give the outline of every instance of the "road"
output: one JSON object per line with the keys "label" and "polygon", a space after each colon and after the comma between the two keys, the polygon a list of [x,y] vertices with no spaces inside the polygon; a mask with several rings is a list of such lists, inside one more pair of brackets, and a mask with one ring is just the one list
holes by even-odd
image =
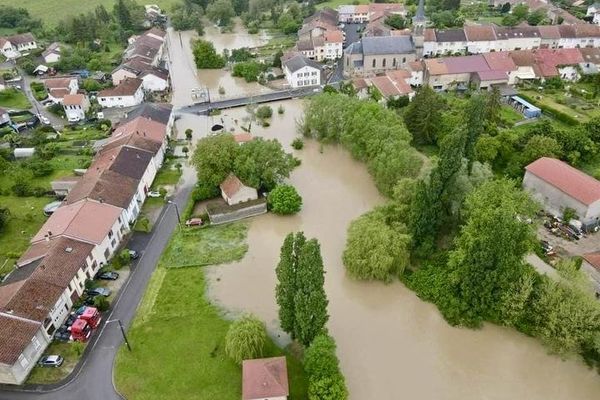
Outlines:
{"label": "road", "polygon": [[199,103],[192,105],[182,107],[177,111],[181,113],[203,114],[207,113],[209,110],[220,109],[218,110],[244,106],[251,103],[256,104],[264,103],[288,99],[302,97],[310,95],[320,91],[320,87],[309,87],[285,90],[252,96],[236,98],[212,102]]}
{"label": "road", "polygon": [[[165,206],[151,234],[147,235],[135,234],[130,243],[131,248],[140,252],[141,256],[132,268],[132,272],[117,297],[109,314],[105,318],[89,344],[83,359],[67,382],[61,386],[50,389],[44,386],[10,387],[1,387],[0,392],[0,400],[42,399],[49,400],[84,399],[122,400],[122,398],[116,391],[113,384],[113,369],[114,359],[123,341],[117,322],[108,322],[120,319],[127,330],[135,315],[139,302],[145,291],[147,284],[170,237],[177,224],[177,219],[173,204]],[[184,208],[193,187],[195,177],[193,172],[184,178],[173,200],[180,209]],[[134,352],[137,344],[132,342],[131,345]]]}
{"label": "road", "polygon": [[30,83],[37,80],[32,78],[22,70],[18,68],[19,73],[22,78],[21,85],[24,92],[29,101],[32,105],[32,107],[29,111],[36,115],[40,114],[48,118],[52,126],[60,131],[64,126],[65,120],[49,112],[40,102],[36,100],[30,87]]}

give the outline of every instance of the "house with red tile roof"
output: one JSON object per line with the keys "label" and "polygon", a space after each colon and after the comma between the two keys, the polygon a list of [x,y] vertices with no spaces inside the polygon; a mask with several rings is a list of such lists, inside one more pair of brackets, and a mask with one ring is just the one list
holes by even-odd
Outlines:
{"label": "house with red tile roof", "polygon": [[90,103],[87,95],[80,93],[70,94],[64,96],[62,103],[68,122],[75,122],[85,120],[85,113],[90,109]]}
{"label": "house with red tile roof", "polygon": [[79,89],[78,82],[77,78],[71,77],[56,77],[54,78],[45,79],[43,82],[45,88],[48,93],[49,97],[55,104],[62,103],[64,97],[70,94],[76,94]]}
{"label": "house with red tile roof", "polygon": [[231,173],[220,185],[221,194],[223,198],[229,206],[249,201],[258,199],[257,189],[244,185],[238,177]]}
{"label": "house with red tile roof", "polygon": [[600,181],[582,172],[562,161],[554,158],[543,157],[526,166],[523,187],[538,201],[542,204],[545,210],[556,215],[561,215],[567,207],[575,210],[579,220],[586,226],[596,226],[600,221]]}
{"label": "house with red tile roof", "polygon": [[116,107],[129,107],[138,105],[142,103],[144,99],[143,80],[136,78],[125,78],[114,88],[105,89],[99,92],[97,98],[100,105],[107,108]]}
{"label": "house with red tile roof", "polygon": [[287,369],[286,358],[282,356],[269,358],[244,360],[242,364],[242,400],[286,400],[289,395],[289,387]]}

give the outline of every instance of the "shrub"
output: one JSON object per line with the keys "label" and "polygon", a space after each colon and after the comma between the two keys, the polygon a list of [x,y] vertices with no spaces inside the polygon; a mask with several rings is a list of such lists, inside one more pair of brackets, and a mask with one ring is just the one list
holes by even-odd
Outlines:
{"label": "shrub", "polygon": [[309,381],[309,400],[321,400],[325,399],[338,400],[343,400],[347,399],[348,395],[344,377],[339,370],[339,361],[336,355],[336,345],[334,339],[325,333],[322,333],[314,338],[314,340],[306,350],[304,357],[304,365]]}
{"label": "shrub", "polygon": [[228,356],[240,365],[243,360],[255,358],[262,356],[267,337],[265,326],[263,322],[251,315],[246,315],[232,323],[225,337],[225,351]]}
{"label": "shrub", "polygon": [[272,211],[277,214],[284,214],[282,215],[293,214],[299,212],[302,206],[302,199],[293,186],[289,185],[278,185],[269,193],[268,200],[269,205]]}
{"label": "shrub", "polygon": [[278,110],[278,114],[282,115],[283,113],[284,115],[285,109],[283,106],[284,105],[279,105]]}
{"label": "shrub", "polygon": [[272,118],[273,111],[271,107],[269,106],[261,106],[256,110],[256,114],[257,118],[262,119]]}
{"label": "shrub", "polygon": [[196,202],[217,197],[220,193],[219,188],[205,185],[198,184],[194,189],[192,193],[192,199]]}
{"label": "shrub", "polygon": [[128,250],[124,249],[125,250],[122,250],[113,258],[111,262],[113,266],[115,269],[119,269],[127,265],[131,262],[131,256]]}
{"label": "shrub", "polygon": [[140,215],[138,218],[134,228],[135,231],[141,232],[145,232],[147,233],[151,231],[151,224],[149,219],[144,215]]}
{"label": "shrub", "polygon": [[293,140],[292,144],[291,144],[293,148],[297,150],[301,150],[303,148],[304,144],[303,140],[299,138],[297,138]]}
{"label": "shrub", "polygon": [[233,70],[232,75],[235,77],[243,77],[246,82],[257,82],[258,78],[261,73],[265,69],[265,65],[254,61],[248,61],[246,62],[241,62],[237,63],[233,66]]}
{"label": "shrub", "polygon": [[192,139],[193,132],[191,128],[190,130],[189,128],[185,130],[185,136],[188,141]]}
{"label": "shrub", "polygon": [[99,310],[97,311],[103,312],[107,311],[110,305],[110,304],[107,299],[103,296],[97,296],[94,300],[94,307],[95,307]]}

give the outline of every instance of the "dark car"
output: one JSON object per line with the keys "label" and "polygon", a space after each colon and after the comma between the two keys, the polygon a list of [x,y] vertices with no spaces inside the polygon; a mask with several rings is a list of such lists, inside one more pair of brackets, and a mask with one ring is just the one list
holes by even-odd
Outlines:
{"label": "dark car", "polygon": [[54,334],[54,340],[60,341],[63,342],[68,342],[70,339],[71,334],[66,326],[63,326],[57,330]]}
{"label": "dark car", "polygon": [[85,310],[88,307],[84,306],[80,306],[74,313],[71,314],[73,314],[77,316],[78,316],[82,315]]}
{"label": "dark car", "polygon": [[96,275],[96,279],[103,280],[116,280],[119,278],[119,274],[117,272],[111,271],[103,271],[105,272],[100,272]]}
{"label": "dark car", "polygon": [[66,327],[70,327],[74,323],[77,318],[77,316],[72,314],[68,316],[64,324]]}
{"label": "dark car", "polygon": [[135,260],[139,258],[139,253],[137,251],[133,250],[128,250],[130,256],[132,260]]}
{"label": "dark car", "polygon": [[87,291],[87,295],[93,297],[98,296],[102,296],[107,297],[111,295],[111,290],[106,288],[101,287],[97,287],[97,288],[90,289]]}
{"label": "dark car", "polygon": [[62,356],[58,355],[50,355],[41,358],[38,363],[40,366],[47,367],[60,367],[62,364],[64,360]]}

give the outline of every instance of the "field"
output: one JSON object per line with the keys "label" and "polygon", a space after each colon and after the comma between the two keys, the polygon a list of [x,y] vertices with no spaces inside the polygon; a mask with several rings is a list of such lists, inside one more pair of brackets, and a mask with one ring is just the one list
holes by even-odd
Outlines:
{"label": "field", "polygon": [[316,5],[316,9],[321,9],[327,7],[334,9],[337,9],[338,6],[343,5],[363,4],[367,4],[371,2],[368,0],[360,0],[356,1],[350,0],[331,0],[323,3],[317,4]]}
{"label": "field", "polygon": [[[6,6],[21,7],[27,9],[34,18],[41,18],[47,25],[55,26],[66,17],[92,11],[99,5],[104,5],[110,12],[116,0],[87,0],[83,1],[79,0],[23,0],[16,2],[13,0],[0,0],[0,7]],[[181,0],[154,0],[148,3],[156,4],[168,11],[172,6]],[[145,3],[137,1],[140,5]]]}
{"label": "field", "polygon": [[15,89],[7,89],[0,92],[0,107],[11,109],[29,109],[31,106],[24,93]]}
{"label": "field", "polygon": [[580,97],[572,96],[565,96],[566,90],[548,91],[542,91],[531,89],[527,89],[518,91],[529,97],[535,99],[536,103],[541,105],[550,107],[573,117],[582,122],[585,122],[596,116],[600,116],[600,108],[598,108],[597,100],[588,101]]}
{"label": "field", "polygon": [[[241,398],[241,368],[224,354],[224,339],[230,323],[222,318],[220,311],[204,297],[206,285],[203,269],[196,266],[181,268],[169,268],[189,263],[190,253],[175,251],[184,241],[187,248],[195,248],[196,254],[193,261],[198,262],[212,257],[215,263],[229,262],[242,256],[246,250],[245,238],[246,226],[239,224],[191,230],[184,229],[175,233],[152,278],[128,335],[133,351],[129,352],[123,346],[117,356],[115,375],[115,382],[119,392],[129,399],[157,399],[236,400]],[[285,353],[269,340],[263,356],[287,355],[288,373],[292,399],[306,399],[306,380],[300,361]],[[211,243],[220,242],[221,249],[218,256],[206,254],[213,251],[213,246],[203,244],[204,240]],[[203,232],[197,235],[188,235],[188,232]]]}

